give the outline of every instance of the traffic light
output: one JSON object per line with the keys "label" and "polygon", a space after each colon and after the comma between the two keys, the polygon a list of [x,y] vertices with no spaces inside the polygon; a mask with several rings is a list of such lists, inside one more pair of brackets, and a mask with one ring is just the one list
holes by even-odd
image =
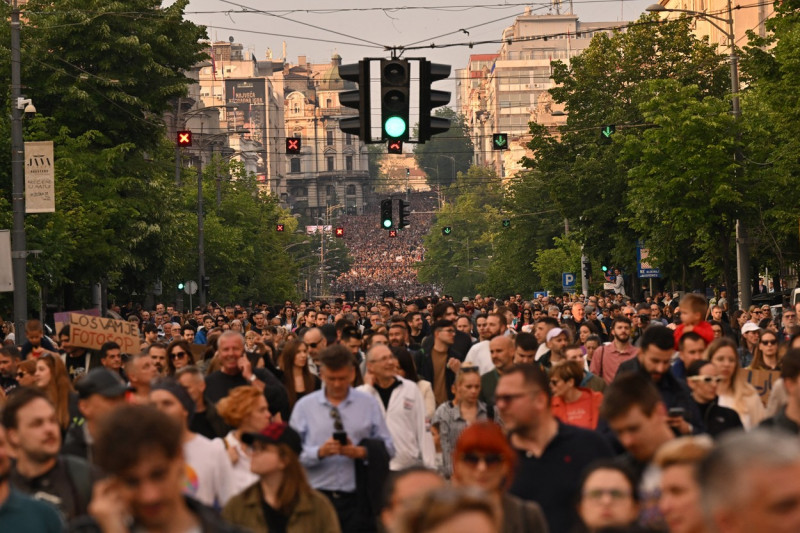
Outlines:
{"label": "traffic light", "polygon": [[451,235],[452,231],[452,229],[450,226],[446,226],[442,228],[442,233],[444,236],[448,236]]}
{"label": "traffic light", "polygon": [[182,131],[177,131],[177,145],[180,147],[192,147],[192,132],[188,130]]}
{"label": "traffic light", "polygon": [[604,125],[601,130],[600,142],[603,144],[610,144],[612,141],[612,137],[615,133],[616,129],[615,125]]}
{"label": "traffic light", "polygon": [[399,202],[399,216],[398,229],[402,229],[405,227],[411,225],[408,219],[410,216],[410,203],[401,199],[397,202]]}
{"label": "traffic light", "polygon": [[335,228],[335,237],[340,238],[342,238],[344,235],[344,228],[342,227],[339,227]]}
{"label": "traffic light", "polygon": [[339,92],[339,101],[340,105],[358,110],[358,115],[341,119],[339,125],[341,131],[360,137],[363,142],[371,143],[370,98],[370,74],[369,60],[362,60],[357,63],[339,66],[339,75],[343,80],[357,83],[359,87],[355,90]]}
{"label": "traffic light", "polygon": [[408,60],[400,59],[382,59],[380,63],[381,73],[381,102],[382,132],[384,137],[393,140],[409,140],[410,73]]}
{"label": "traffic light", "polygon": [[185,286],[183,282],[179,282],[177,286],[178,291],[179,290],[183,290]]}
{"label": "traffic light", "polygon": [[583,263],[583,271],[585,275],[586,278],[591,278],[592,272],[592,266],[590,260],[586,259]]}
{"label": "traffic light", "polygon": [[286,154],[300,154],[302,145],[302,140],[298,137],[289,137],[285,139],[286,143]]}
{"label": "traffic light", "polygon": [[201,279],[201,288],[207,295],[210,289],[210,277],[208,276],[203,276]]}
{"label": "traffic light", "polygon": [[450,65],[432,63],[423,59],[420,63],[420,75],[419,94],[420,110],[418,132],[418,143],[425,143],[433,135],[445,132],[450,129],[450,120],[430,115],[435,108],[446,105],[450,102],[451,93],[448,91],[432,90],[431,86],[433,82],[448,78],[451,71]]}
{"label": "traffic light", "polygon": [[276,231],[279,232],[284,232],[285,230],[285,225],[283,224],[277,224],[276,227]]}
{"label": "traffic light", "polygon": [[492,150],[506,150],[509,148],[508,141],[508,135],[505,133],[494,133],[493,135]]}
{"label": "traffic light", "polygon": [[388,143],[388,154],[402,154],[403,141],[399,140],[389,140]]}
{"label": "traffic light", "polygon": [[502,227],[505,228],[509,228],[511,227],[511,223],[510,219],[503,219],[502,222]]}
{"label": "traffic light", "polygon": [[397,230],[393,229],[389,231],[389,237],[392,238],[396,238],[397,236]]}
{"label": "traffic light", "polygon": [[385,229],[391,229],[393,225],[392,212],[392,199],[385,199],[381,201],[380,213],[381,215],[381,227]]}

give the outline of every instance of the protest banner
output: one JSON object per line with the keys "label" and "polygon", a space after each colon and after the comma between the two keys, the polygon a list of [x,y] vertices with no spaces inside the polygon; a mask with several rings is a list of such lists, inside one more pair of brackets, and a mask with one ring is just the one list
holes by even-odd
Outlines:
{"label": "protest banner", "polygon": [[760,370],[740,369],[739,372],[743,373],[748,383],[750,383],[758,392],[763,403],[766,405],[774,383],[776,381],[780,378],[780,371]]}
{"label": "protest banner", "polygon": [[98,308],[89,308],[91,309],[76,310],[72,311],[60,312],[54,313],[55,331],[57,336],[63,327],[63,326],[69,323],[69,314],[71,313],[95,316],[100,317],[100,312]]}
{"label": "protest banner", "polygon": [[70,335],[70,345],[98,350],[106,342],[111,341],[115,342],[120,346],[122,353],[138,353],[140,348],[140,339],[137,325],[128,321],[111,319],[81,314],[69,313]]}

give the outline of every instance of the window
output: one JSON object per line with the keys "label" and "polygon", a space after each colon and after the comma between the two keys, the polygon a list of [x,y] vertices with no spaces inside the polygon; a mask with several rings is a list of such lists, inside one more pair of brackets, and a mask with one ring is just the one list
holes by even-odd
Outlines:
{"label": "window", "polygon": [[346,172],[347,171],[352,171],[353,169],[353,157],[351,156],[346,156],[345,161]]}
{"label": "window", "polygon": [[290,162],[290,172],[293,173],[300,173],[301,171],[301,162],[300,158],[292,158]]}
{"label": "window", "polygon": [[356,189],[355,185],[348,185],[346,188],[346,195],[351,196],[355,196],[356,194]]}
{"label": "window", "polygon": [[331,147],[334,143],[334,133],[331,129],[326,132],[327,136],[327,142],[326,144]]}
{"label": "window", "polygon": [[345,144],[349,146],[350,145],[352,145],[352,136],[349,134],[345,134]]}
{"label": "window", "polygon": [[328,157],[326,158],[327,162],[327,171],[334,171],[334,157]]}
{"label": "window", "polygon": [[308,194],[307,189],[304,187],[295,187],[291,189],[290,193],[293,197],[297,198],[298,197],[306,197]]}
{"label": "window", "polygon": [[326,98],[326,103],[325,107],[328,108],[334,107],[332,105],[332,101],[329,97],[327,100]]}

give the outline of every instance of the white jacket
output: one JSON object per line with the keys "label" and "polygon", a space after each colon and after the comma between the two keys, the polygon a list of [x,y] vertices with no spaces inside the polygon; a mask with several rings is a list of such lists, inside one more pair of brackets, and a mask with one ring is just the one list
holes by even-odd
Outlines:
{"label": "white jacket", "polygon": [[421,464],[431,468],[435,468],[435,449],[432,436],[426,428],[426,414],[424,401],[418,386],[412,381],[396,376],[400,383],[392,392],[387,410],[384,405],[377,390],[372,385],[363,385],[356,389],[371,395],[377,401],[385,418],[387,426],[395,446],[396,452],[390,463],[390,469],[394,471]]}

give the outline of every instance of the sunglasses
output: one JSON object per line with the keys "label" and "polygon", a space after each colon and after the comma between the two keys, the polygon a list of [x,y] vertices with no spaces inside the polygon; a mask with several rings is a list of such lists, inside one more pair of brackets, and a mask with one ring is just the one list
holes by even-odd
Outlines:
{"label": "sunglasses", "polygon": [[462,461],[472,466],[477,466],[481,461],[488,467],[500,465],[503,461],[503,458],[501,454],[495,453],[480,454],[472,452],[467,452],[460,457]]}
{"label": "sunglasses", "polygon": [[760,344],[765,345],[775,345],[777,344],[777,340],[762,340],[761,339]]}
{"label": "sunglasses", "polygon": [[308,347],[316,349],[315,348],[322,342],[320,341],[316,342],[310,342],[306,343]]}
{"label": "sunglasses", "polygon": [[636,314],[634,313],[624,313],[623,315],[627,317],[632,317]]}
{"label": "sunglasses", "polygon": [[717,376],[692,376],[687,379],[692,381],[699,382],[703,382],[708,384],[713,383],[720,383],[724,378]]}
{"label": "sunglasses", "polygon": [[173,358],[171,359],[180,359],[187,356],[187,353],[184,351],[180,351],[178,352],[173,352],[171,357]]}
{"label": "sunglasses", "polygon": [[330,412],[330,416],[334,421],[334,430],[338,432],[344,431],[343,423],[342,422],[340,413],[337,407],[333,407]]}
{"label": "sunglasses", "polygon": [[464,366],[460,368],[460,373],[478,373],[480,367],[476,366]]}
{"label": "sunglasses", "polygon": [[16,375],[17,378],[21,378],[26,376],[27,374],[24,372],[17,372]]}
{"label": "sunglasses", "polygon": [[631,497],[631,491],[619,489],[594,489],[583,493],[585,499],[597,501],[601,500],[604,496],[608,495],[613,500],[620,501]]}

